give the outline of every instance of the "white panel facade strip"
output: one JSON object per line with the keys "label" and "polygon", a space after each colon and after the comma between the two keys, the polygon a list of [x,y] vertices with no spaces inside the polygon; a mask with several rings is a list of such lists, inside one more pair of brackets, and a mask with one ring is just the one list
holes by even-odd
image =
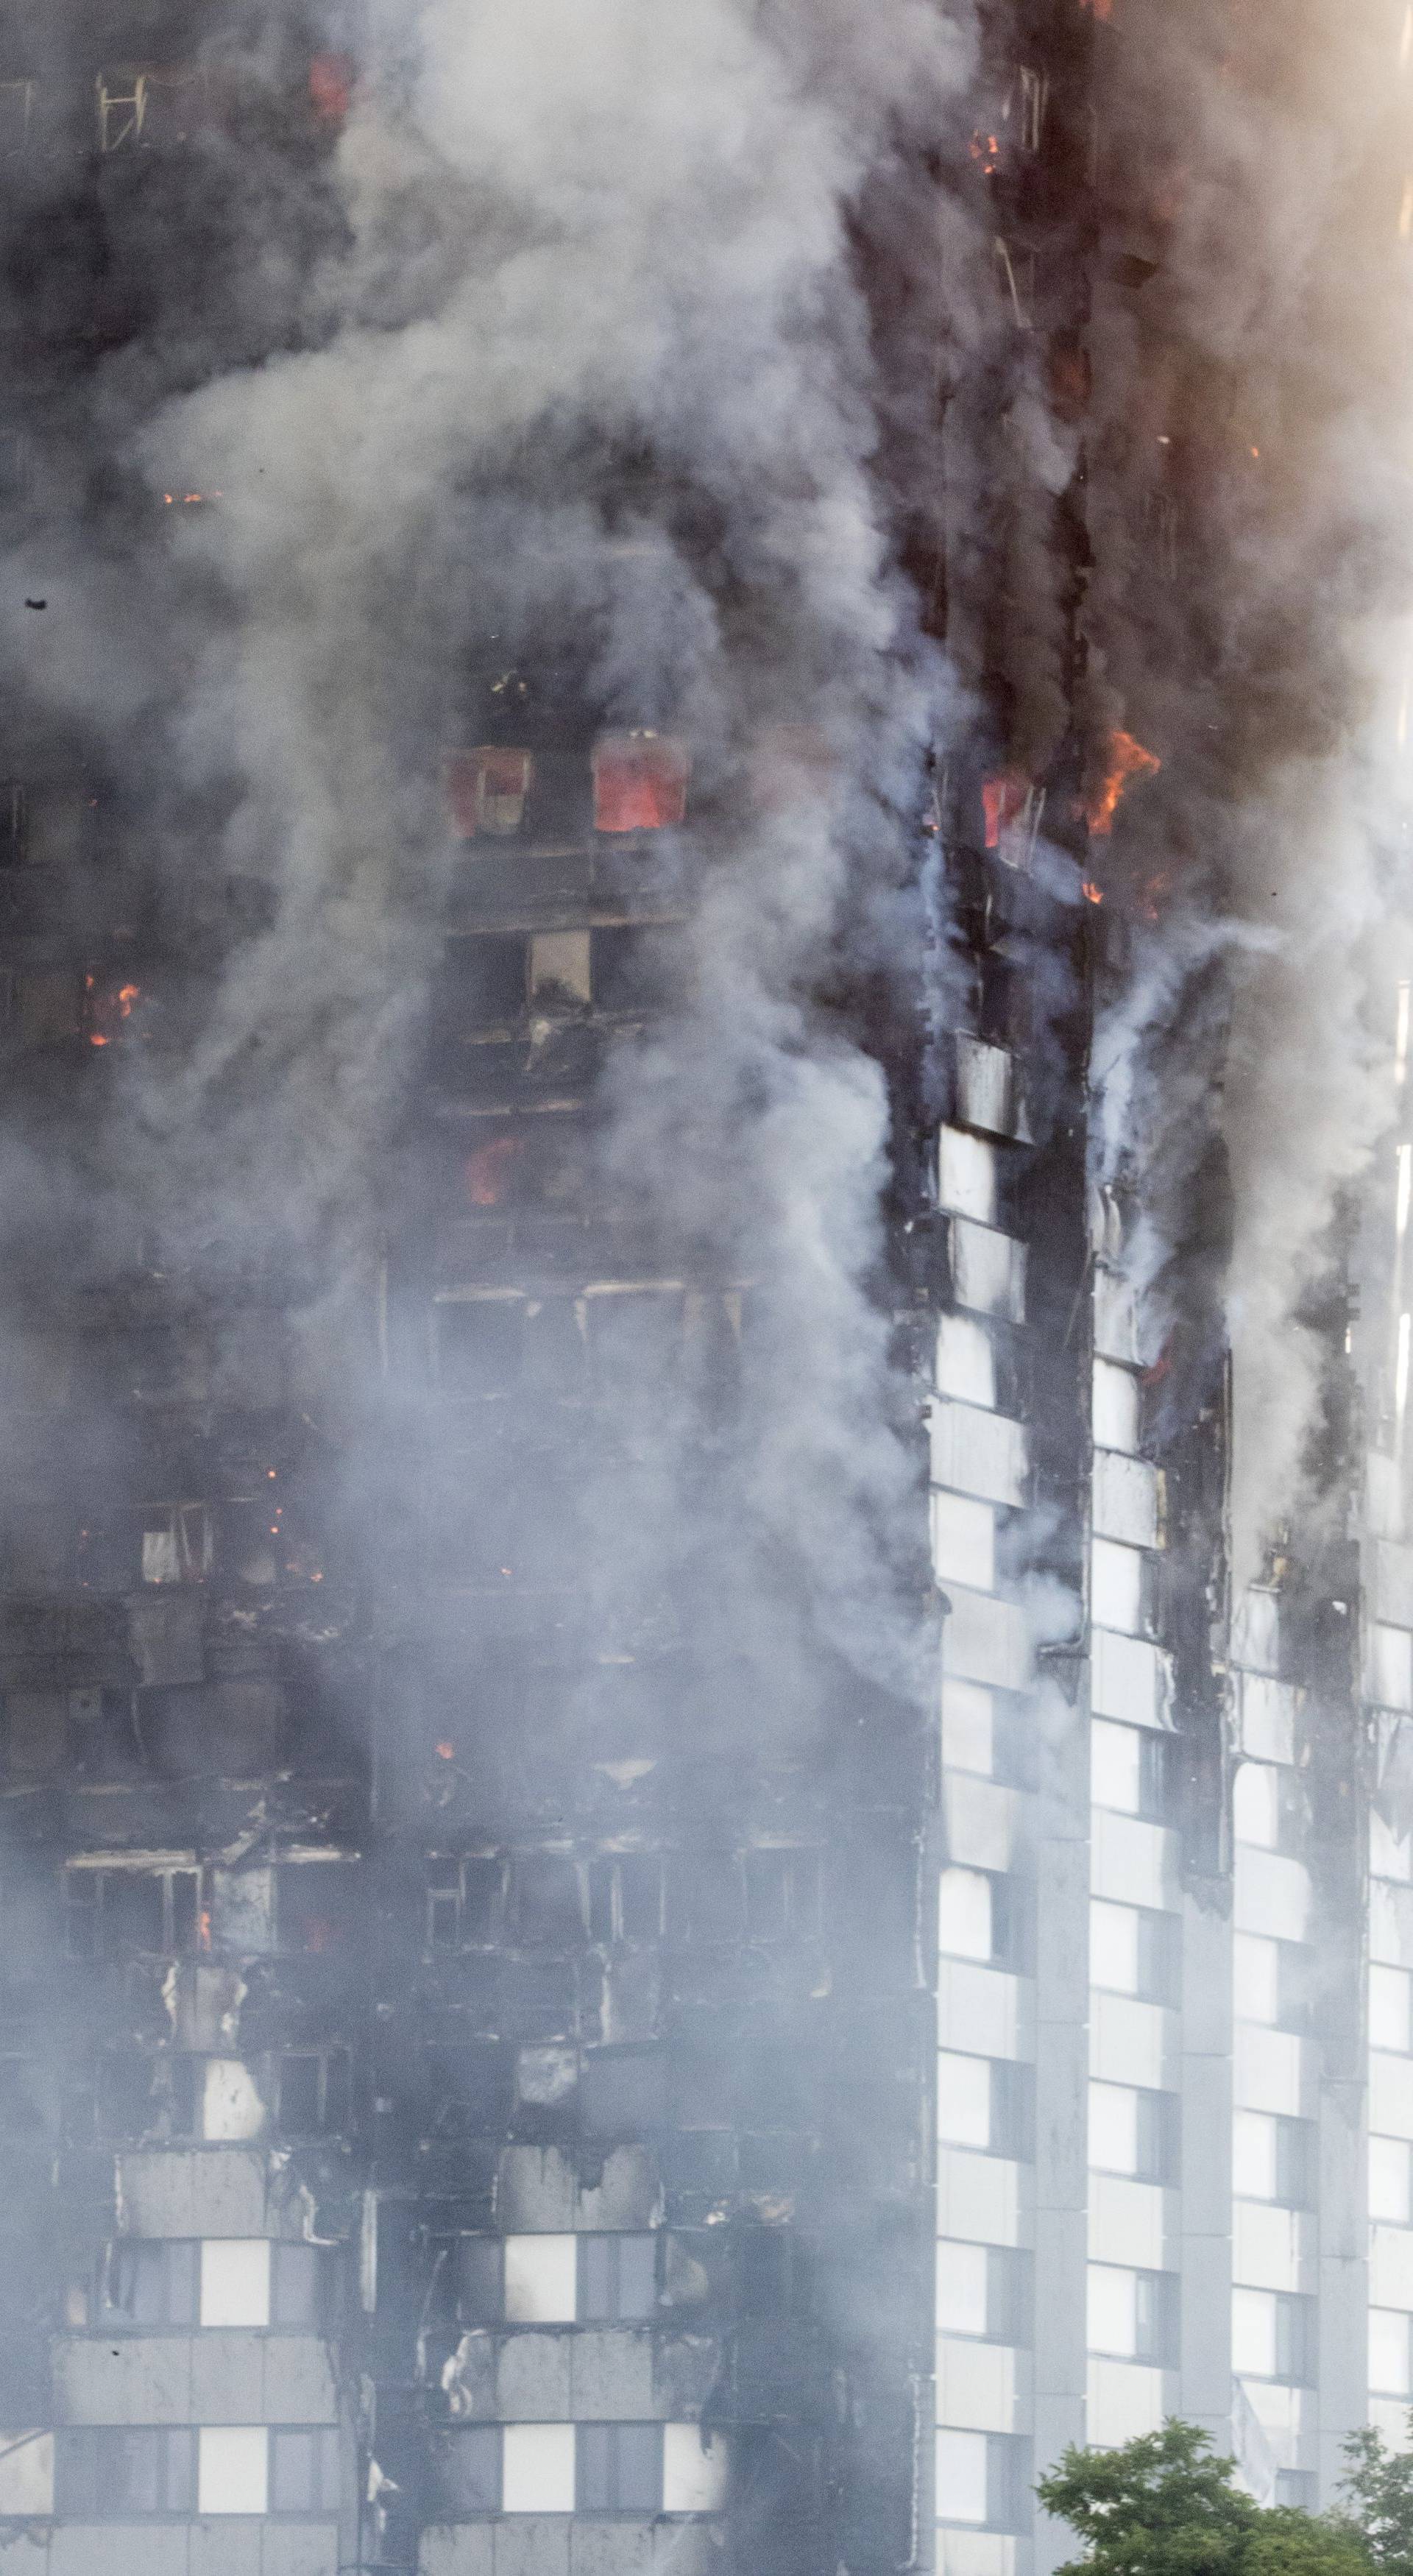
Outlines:
{"label": "white panel facade strip", "polygon": [[1155,1548],[1161,1539],[1162,1493],[1160,1471],[1143,1459],[1100,1448],[1094,1452],[1092,1483],[1093,1528],[1097,1534],[1137,1548]]}
{"label": "white panel facade strip", "polygon": [[931,1404],[931,1480],[934,1485],[1014,1508],[1024,1505],[1029,1461],[1027,1437],[1023,1425],[995,1412],[938,1397]]}
{"label": "white panel facade strip", "polygon": [[1003,2345],[944,2337],[938,2337],[936,2353],[937,2385],[937,2419],[940,2424],[1009,2434],[1028,2431],[1029,2357]]}
{"label": "white panel facade strip", "polygon": [[1267,1674],[1248,1672],[1238,1675],[1240,1740],[1243,1752],[1257,1759],[1291,1764],[1295,1758],[1295,1723],[1300,1697],[1294,1686],[1280,1682]]}
{"label": "white panel facade strip", "polygon": [[1028,1136],[1015,1057],[1007,1051],[972,1036],[959,1035],[956,1040],[957,1091],[956,1114],[961,1124],[1027,1142]]}
{"label": "white panel facade strip", "polygon": [[1314,2227],[1309,2215],[1277,2204],[1235,2199],[1232,2205],[1232,2254],[1233,2280],[1243,2285],[1292,2292],[1314,2289],[1317,2246]]}
{"label": "white panel facade strip", "polygon": [[1109,1359],[1133,1367],[1142,1364],[1138,1336],[1136,1297],[1130,1283],[1100,1263],[1095,1269],[1093,1303],[1094,1344],[1096,1352]]}
{"label": "white panel facade strip", "polygon": [[1376,1620],[1413,1629],[1413,1547],[1386,1539],[1373,1539],[1366,1544],[1363,1569],[1369,1611]]}
{"label": "white panel facade strip", "polygon": [[944,1587],[950,1581],[983,1591],[993,1591],[996,1579],[995,1506],[962,1494],[934,1490],[930,1496],[932,1558],[934,1570]]}
{"label": "white panel facade strip", "polygon": [[938,2029],[942,2045],[1011,2060],[1030,2056],[1034,2045],[1034,2004],[1032,1983],[1001,1970],[948,1958],[940,1964],[938,1982]]}
{"label": "white panel facade strip", "polygon": [[1413,1888],[1401,1888],[1388,1878],[1372,1878],[1369,1882],[1369,1959],[1386,1961],[1397,1968],[1413,1968]]}
{"label": "white panel facade strip", "polygon": [[1030,2243],[1031,2227],[1024,2189],[1024,2169],[1013,2160],[943,2145],[937,2153],[939,2232],[951,2238],[1014,2248]]}
{"label": "white panel facade strip", "polygon": [[1380,2135],[1413,2139],[1413,2059],[1371,2050],[1369,2054],[1369,2128]]}
{"label": "white panel facade strip", "polygon": [[1413,1631],[1376,1622],[1369,1627],[1366,1646],[1365,1691],[1367,1697],[1381,1707],[1407,1712],[1413,1709]]}
{"label": "white panel facade strip", "polygon": [[1308,1871],[1301,1863],[1285,1855],[1241,1843],[1234,1857],[1234,1922],[1239,1929],[1299,1942],[1307,1937],[1313,1902],[1313,1891]]}
{"label": "white panel facade strip", "polygon": [[1370,2231],[1370,2293],[1372,2301],[1383,2307],[1413,2312],[1413,2228],[1375,2224]]}
{"label": "white panel facade strip", "polygon": [[1088,2366],[1087,2441],[1097,2445],[1119,2445],[1158,2430],[1169,2407],[1165,2397],[1164,2372],[1152,2366],[1095,2356]]}
{"label": "white panel facade strip", "polygon": [[1107,1811],[1094,1812],[1091,1848],[1091,1884],[1094,1895],[1116,1902],[1162,1909],[1175,1909],[1180,1901],[1177,1836],[1169,1829]]}
{"label": "white panel facade strip", "polygon": [[1138,1447],[1140,1418],[1140,1381],[1135,1371],[1101,1358],[1094,1360],[1091,1395],[1091,1435],[1098,1449],[1134,1454]]}
{"label": "white panel facade strip", "polygon": [[952,1862],[982,1870],[1005,1871],[1011,1867],[1018,1821],[1018,1793],[998,1783],[966,1773],[948,1773],[944,1781],[943,1805],[948,1854]]}
{"label": "white panel facade strip", "polygon": [[1020,1606],[953,1585],[949,1592],[950,1611],[943,1626],[943,1672],[1019,1693],[1027,1687],[1032,1675],[1032,1636],[1029,1621]]}
{"label": "white panel facade strip", "polygon": [[1149,1640],[1096,1626],[1091,1633],[1091,1681],[1090,1704],[1095,1714],[1143,1726],[1170,1729],[1172,1722],[1171,1659]]}
{"label": "white panel facade strip", "polygon": [[1089,2180],[1089,2251],[1091,2258],[1153,2271],[1167,2268],[1180,2219],[1179,2195],[1159,2185],[1095,2172]]}
{"label": "white panel facade strip", "polygon": [[977,1317],[964,1314],[945,1314],[939,1318],[935,1370],[937,1391],[983,1409],[994,1409],[996,1401],[996,1361],[990,1327]]}
{"label": "white panel facade strip", "polygon": [[1314,2110],[1315,2074],[1305,2043],[1295,2034],[1239,2021],[1235,2028],[1233,2046],[1234,2100],[1239,2106],[1291,2117],[1307,2116]]}
{"label": "white panel facade strip", "polygon": [[938,1206],[989,1227],[995,1224],[997,1212],[997,1165],[996,1148],[978,1136],[956,1127],[943,1125],[938,1140]]}
{"label": "white panel facade strip", "polygon": [[1279,1603],[1277,1594],[1267,1588],[1250,1587],[1241,1595],[1232,1622],[1231,1650],[1234,1662],[1250,1669],[1275,1674],[1280,1670]]}
{"label": "white panel facade strip", "polygon": [[949,1244],[953,1292],[956,1305],[976,1313],[993,1315],[1016,1324],[1025,1322],[1025,1247],[1005,1234],[959,1216],[949,1219]]}
{"label": "white panel facade strip", "polygon": [[1090,2040],[1090,2074],[1097,2080],[1163,2089],[1177,2085],[1180,2073],[1181,2028],[1179,2015],[1154,2003],[1102,1992],[1091,1997]]}
{"label": "white panel facade strip", "polygon": [[939,2530],[937,2536],[937,2563],[939,2576],[1016,2576],[1018,2543],[1013,2535],[948,2527]]}
{"label": "white panel facade strip", "polygon": [[1140,1550],[1097,1537],[1090,1542],[1090,1616],[1096,1627],[1136,1635],[1144,1626],[1144,1555]]}

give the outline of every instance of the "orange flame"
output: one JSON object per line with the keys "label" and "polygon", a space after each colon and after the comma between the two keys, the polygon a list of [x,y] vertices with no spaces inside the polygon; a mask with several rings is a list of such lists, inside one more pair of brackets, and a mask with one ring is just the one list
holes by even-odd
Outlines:
{"label": "orange flame", "polygon": [[971,138],[969,146],[970,155],[981,167],[985,175],[993,175],[999,165],[1000,149],[998,137],[991,135],[984,135],[978,130]]}
{"label": "orange flame", "polygon": [[1100,784],[1085,805],[1084,814],[1090,833],[1104,838],[1111,833],[1115,812],[1126,789],[1134,780],[1154,775],[1162,766],[1158,756],[1149,751],[1127,732],[1118,728],[1109,738],[1106,767]]}
{"label": "orange flame", "polygon": [[1113,14],[1113,0],[1080,0],[1081,9],[1091,9],[1096,21],[1103,23],[1111,23]]}
{"label": "orange flame", "polygon": [[1089,902],[1097,906],[1102,904],[1104,900],[1103,892],[1093,880],[1086,879],[1082,881],[1081,890],[1083,897]]}

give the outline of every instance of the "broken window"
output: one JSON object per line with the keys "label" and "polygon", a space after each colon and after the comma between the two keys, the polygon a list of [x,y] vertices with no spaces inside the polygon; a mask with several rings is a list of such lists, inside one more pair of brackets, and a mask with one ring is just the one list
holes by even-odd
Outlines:
{"label": "broken window", "polygon": [[727,1852],[683,1855],[674,1862],[669,1880],[669,1926],[672,1938],[716,1943],[739,1938],[741,1927],[741,1879],[736,1856]]}
{"label": "broken window", "polygon": [[593,749],[594,828],[601,833],[621,833],[670,827],[684,822],[690,757],[683,741],[645,731],[601,737]]}
{"label": "broken window", "polygon": [[1038,153],[1041,147],[1048,96],[1048,75],[1042,70],[1029,66],[1021,66],[1018,77],[1019,134],[1022,151],[1032,155]]}
{"label": "broken window", "polygon": [[1022,329],[1029,329],[1035,301],[1036,265],[1034,253],[997,236],[994,242],[994,255],[997,280],[1003,300],[1014,322]]}
{"label": "broken window", "polygon": [[111,1959],[135,1955],[171,1955],[189,1953],[201,1945],[203,1930],[200,1915],[200,1871],[192,1865],[177,1865],[161,1868],[93,1868],[78,1864],[65,1867],[64,1878],[66,1945],[70,1958]]}
{"label": "broken window", "polygon": [[431,2462],[437,2507],[442,2512],[459,2518],[484,2513],[499,2513],[501,2497],[501,2427],[491,2424],[475,2424],[438,2431],[431,2436]]}
{"label": "broken window", "polygon": [[192,2240],[154,2241],[124,2238],[109,2245],[100,2267],[100,2323],[119,2317],[132,2325],[167,2328],[194,2326],[198,2317],[198,2270],[200,2247]]}
{"label": "broken window", "polygon": [[656,2239],[651,2234],[583,2234],[578,2239],[578,2316],[584,2322],[631,2322],[650,2318],[656,2312]]}
{"label": "broken window", "polygon": [[190,2515],[196,2508],[196,2434],[189,2426],[67,2427],[56,2436],[56,2510],[65,2518],[78,2521],[148,2515]]}
{"label": "broken window", "polygon": [[499,1938],[505,1877],[504,1863],[497,1857],[469,1856],[464,1858],[433,1859],[428,1861],[427,1928],[428,1945],[436,1950],[494,1944]]}
{"label": "broken window", "polygon": [[148,2139],[189,2138],[195,2135],[199,2077],[206,2061],[186,2056],[150,2054],[132,2048],[100,2057],[95,2070],[94,2115],[98,2138],[137,2143]]}
{"label": "broken window", "polygon": [[147,1585],[203,1582],[212,1570],[214,1539],[211,1515],[205,1502],[168,1504],[152,1507],[143,1513],[141,1537],[141,1581]]}
{"label": "broken window", "polygon": [[820,1917],[820,1855],[814,1851],[778,1848],[747,1851],[745,1858],[747,1929],[753,1940],[778,1940],[812,1936],[818,1932]]}
{"label": "broken window", "polygon": [[585,2054],[581,2068],[580,2097],[585,2126],[594,2133],[630,2133],[661,2125],[666,2113],[665,2066],[658,2052],[592,2050]]}
{"label": "broken window", "polygon": [[509,1396],[520,1380],[524,1351],[526,1301],[520,1293],[440,1297],[434,1301],[436,1383],[450,1395],[484,1401]]}
{"label": "broken window", "polygon": [[277,1945],[282,1951],[315,1954],[339,1950],[347,1944],[356,1924],[359,1907],[358,1872],[349,1863],[323,1859],[281,1864],[276,1871]]}
{"label": "broken window", "polygon": [[592,999],[591,976],[591,932],[573,930],[533,934],[529,943],[529,983],[532,1003],[539,1009],[586,1007]]}
{"label": "broken window", "polygon": [[807,2247],[792,2228],[765,2225],[747,2225],[737,2230],[734,2243],[736,2302],[739,2312],[745,2315],[783,2317],[807,2312],[811,2303],[811,2274]]}
{"label": "broken window", "polygon": [[656,2514],[661,2510],[663,2435],[657,2424],[580,2424],[576,2432],[576,2510],[582,2513],[602,2512]]}
{"label": "broken window", "polygon": [[447,942],[438,992],[438,1018],[449,1035],[511,1027],[519,1023],[526,1004],[528,942],[520,936],[479,935],[454,938]]}
{"label": "broken window", "polygon": [[663,933],[649,928],[625,927],[596,929],[591,934],[593,987],[597,1008],[606,1011],[637,1011],[662,1001],[670,956],[669,944]]}
{"label": "broken window", "polygon": [[573,1858],[540,1854],[520,1857],[512,1865],[512,1918],[514,1937],[525,1946],[575,1947],[584,1939],[582,1873]]}
{"label": "broken window", "polygon": [[270,2431],[269,2510],[274,2513],[336,2512],[341,2504],[340,2439],[338,2426],[275,2427]]}
{"label": "broken window", "polygon": [[213,84],[206,67],[197,63],[111,69],[96,76],[98,144],[103,155],[122,149],[171,147],[185,142],[212,124],[215,102]]}
{"label": "broken window", "polygon": [[68,871],[84,862],[92,853],[100,800],[88,782],[51,780],[30,784],[23,794],[24,855],[31,864]]}
{"label": "broken window", "polygon": [[633,1854],[591,1861],[589,1870],[590,1935],[594,1941],[605,1944],[623,1941],[657,1942],[662,1932],[662,1864],[656,1855]]}
{"label": "broken window", "polygon": [[446,756],[446,794],[456,836],[466,842],[482,834],[506,838],[520,831],[534,770],[532,754],[524,749],[485,745],[468,750],[453,750]]}
{"label": "broken window", "polygon": [[347,2053],[340,2048],[282,2051],[273,2061],[276,2120],[279,2131],[286,2138],[313,2137],[342,2131],[348,2124],[350,2105],[350,2073]]}

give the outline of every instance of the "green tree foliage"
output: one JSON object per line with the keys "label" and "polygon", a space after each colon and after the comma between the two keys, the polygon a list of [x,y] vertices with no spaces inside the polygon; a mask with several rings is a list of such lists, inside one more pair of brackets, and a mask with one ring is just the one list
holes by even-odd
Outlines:
{"label": "green tree foliage", "polygon": [[[1059,2571],[1059,2576],[1368,2576],[1375,2552],[1359,2516],[1311,2515],[1291,2507],[1262,2508],[1234,2482],[1235,2460],[1213,2454],[1209,2435],[1199,2427],[1171,2418],[1159,2431],[1113,2449],[1069,2448],[1035,2490],[1047,2513],[1070,2524],[1086,2545],[1085,2555]],[[1359,2475],[1387,2483],[1397,2469],[1405,2474],[1398,2491],[1405,2535],[1413,2531],[1409,2484],[1413,2462],[1389,2459],[1373,2434],[1359,2437],[1366,2469],[1356,2471],[1349,2484],[1363,2503]],[[1413,2576],[1413,2560],[1393,2554],[1376,2562],[1392,2576]],[[1390,2488],[1388,2521],[1395,2498]]]}
{"label": "green tree foliage", "polygon": [[[1369,2428],[1347,2441],[1345,2449],[1352,2466],[1342,2485],[1351,2499],[1351,2519],[1358,2524],[1372,2566],[1390,2576],[1413,2576],[1413,2448],[1400,2454],[1389,2451],[1381,2435]],[[1409,2414],[1409,2436],[1413,2443],[1413,2411]]]}

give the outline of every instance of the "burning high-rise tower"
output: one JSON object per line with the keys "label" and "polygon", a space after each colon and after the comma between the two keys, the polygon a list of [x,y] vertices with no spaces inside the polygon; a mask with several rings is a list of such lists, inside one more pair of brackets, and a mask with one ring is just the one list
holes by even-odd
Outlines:
{"label": "burning high-rise tower", "polygon": [[952,9],[927,0],[480,0],[339,10],[108,0],[18,16],[0,54],[3,221],[3,1409],[0,2563],[60,2576],[886,2576],[1031,2576],[1065,2553],[1030,2491],[1061,2446],[1195,2417],[1267,2498],[1328,2497],[1345,2435],[1413,2391],[1413,1566],[1407,1496],[1404,353],[1413,17],[1131,0]]}

